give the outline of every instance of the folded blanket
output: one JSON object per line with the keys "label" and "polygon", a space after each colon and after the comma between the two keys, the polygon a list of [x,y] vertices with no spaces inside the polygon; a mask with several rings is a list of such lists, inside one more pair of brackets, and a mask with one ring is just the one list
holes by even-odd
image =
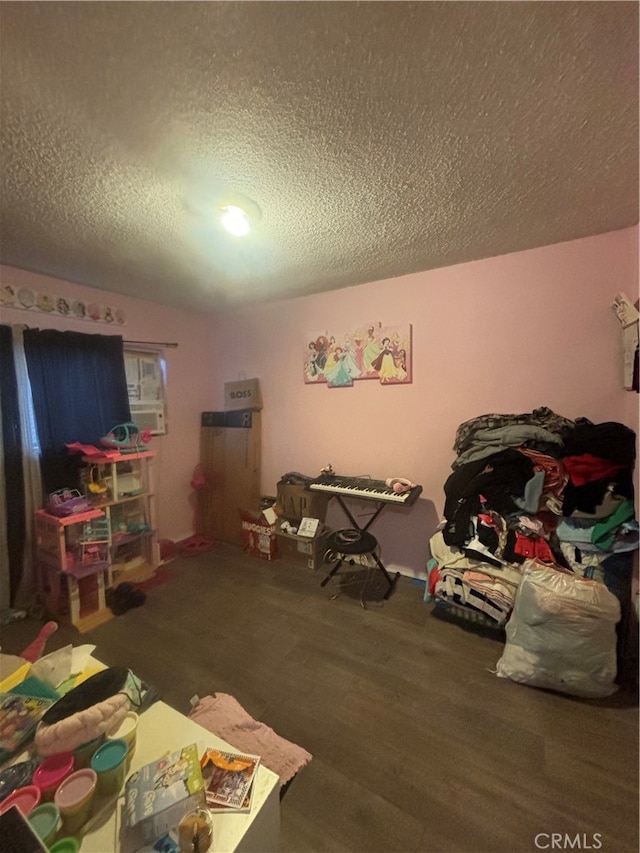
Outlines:
{"label": "folded blanket", "polygon": [[229,743],[239,751],[260,755],[262,764],[279,776],[281,785],[285,785],[303,767],[311,761],[312,755],[301,747],[283,738],[267,725],[252,718],[233,696],[222,693],[216,693],[201,699],[191,712],[189,717],[201,726]]}

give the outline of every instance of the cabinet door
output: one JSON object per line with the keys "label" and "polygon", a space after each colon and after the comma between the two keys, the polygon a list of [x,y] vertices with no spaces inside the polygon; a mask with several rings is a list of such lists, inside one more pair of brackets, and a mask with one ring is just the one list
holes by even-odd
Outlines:
{"label": "cabinet door", "polygon": [[238,411],[239,412],[203,413],[201,433],[201,458],[205,476],[205,485],[198,495],[199,522],[203,533],[230,543],[242,544],[240,509],[250,510],[257,509],[260,504],[261,421],[260,412]]}

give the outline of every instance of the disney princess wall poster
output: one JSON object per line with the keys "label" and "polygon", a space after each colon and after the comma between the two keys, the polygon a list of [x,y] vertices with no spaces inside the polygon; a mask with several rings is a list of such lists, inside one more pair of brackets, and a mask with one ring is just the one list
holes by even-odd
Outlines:
{"label": "disney princess wall poster", "polygon": [[308,334],[304,362],[304,380],[306,384],[323,383],[330,387],[351,387],[356,379],[377,379],[382,385],[407,384],[412,382],[411,359],[412,324],[393,324],[376,321],[362,323],[347,330],[326,330]]}

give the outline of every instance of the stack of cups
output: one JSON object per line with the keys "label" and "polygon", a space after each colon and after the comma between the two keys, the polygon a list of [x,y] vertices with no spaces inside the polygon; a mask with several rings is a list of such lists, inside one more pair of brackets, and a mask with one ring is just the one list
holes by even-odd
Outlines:
{"label": "stack of cups", "polygon": [[97,784],[97,776],[95,771],[90,768],[80,768],[65,779],[55,792],[54,801],[60,812],[65,832],[71,835],[75,834],[87,820],[90,814]]}
{"label": "stack of cups", "polygon": [[94,754],[91,760],[91,768],[97,775],[97,793],[102,796],[111,796],[120,792],[126,778],[126,760],[128,749],[126,742],[121,739],[108,739]]}
{"label": "stack of cups", "polygon": [[41,800],[45,802],[53,801],[55,792],[59,785],[74,771],[74,755],[70,752],[64,752],[51,755],[45,759],[36,769],[33,776],[32,783],[38,786],[41,792]]}
{"label": "stack of cups", "polygon": [[126,769],[127,774],[130,768],[132,758],[136,748],[137,730],[139,718],[137,713],[129,710],[119,728],[108,737],[112,740],[121,739],[127,744]]}
{"label": "stack of cups", "polygon": [[41,800],[41,790],[35,785],[31,784],[16,789],[0,803],[0,815],[13,806],[17,807],[25,817],[36,807],[38,806]]}
{"label": "stack of cups", "polygon": [[61,826],[61,818],[59,809],[53,802],[45,802],[34,808],[30,813],[27,819],[32,828],[36,834],[48,848],[52,844]]}
{"label": "stack of cups", "polygon": [[69,836],[60,839],[53,844],[49,849],[49,853],[77,853],[80,849],[80,842],[74,837]]}
{"label": "stack of cups", "polygon": [[79,769],[89,767],[91,759],[96,750],[101,746],[105,739],[104,734],[94,739],[81,745],[74,750],[75,765],[75,769]]}

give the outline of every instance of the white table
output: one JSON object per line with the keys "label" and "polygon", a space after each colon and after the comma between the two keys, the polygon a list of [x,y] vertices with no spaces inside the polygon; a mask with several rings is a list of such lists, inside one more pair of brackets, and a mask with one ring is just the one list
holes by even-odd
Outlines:
{"label": "white table", "polygon": [[[216,853],[277,853],[280,849],[280,787],[278,775],[261,765],[254,780],[251,810],[247,812],[212,812],[213,828],[213,841],[212,850]],[[156,702],[140,715],[137,731],[137,743],[129,771],[131,773],[169,753],[196,742],[200,755],[207,747],[234,750],[232,746],[163,702]],[[90,816],[81,845],[81,853],[121,853],[121,830],[124,796],[122,791],[116,801],[96,800],[97,813]],[[90,671],[104,669],[105,665],[92,655],[83,659],[83,665]],[[11,764],[31,757],[30,746],[6,763]]]}
{"label": "white table", "polygon": [[[266,767],[260,766],[255,779],[251,811],[246,813],[213,813],[213,850],[217,853],[236,851],[243,853],[278,853],[280,846],[280,822],[279,777]],[[132,772],[170,752],[197,742],[200,755],[207,747],[233,749],[229,744],[162,702],[156,702],[140,716],[137,733],[137,744],[130,768]],[[82,840],[81,853],[117,853],[121,849],[120,834],[124,798],[121,794],[115,807],[109,809],[103,820],[93,818],[88,825],[89,829]]]}

